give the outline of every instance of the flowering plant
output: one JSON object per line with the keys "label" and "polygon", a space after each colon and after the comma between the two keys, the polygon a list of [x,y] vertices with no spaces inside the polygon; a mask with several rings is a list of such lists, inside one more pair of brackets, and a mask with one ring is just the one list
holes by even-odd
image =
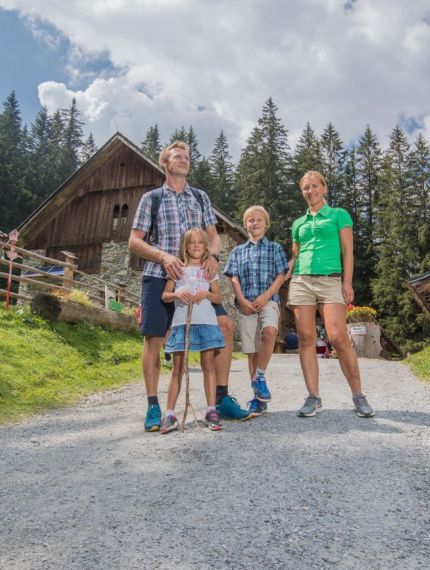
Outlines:
{"label": "flowering plant", "polygon": [[365,306],[355,306],[350,304],[347,306],[346,317],[347,322],[374,322],[376,319],[377,311],[371,307]]}
{"label": "flowering plant", "polygon": [[95,305],[91,300],[88,293],[77,289],[73,289],[69,291],[61,291],[57,290],[57,291],[50,293],[63,301],[72,301],[86,307],[94,307]]}

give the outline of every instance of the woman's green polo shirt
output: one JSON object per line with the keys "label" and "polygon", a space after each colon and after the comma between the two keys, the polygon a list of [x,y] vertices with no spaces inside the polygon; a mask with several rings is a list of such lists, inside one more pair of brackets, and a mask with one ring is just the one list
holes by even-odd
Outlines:
{"label": "woman's green polo shirt", "polygon": [[352,220],[348,212],[341,208],[332,208],[326,204],[315,215],[311,215],[308,209],[305,215],[295,220],[292,227],[292,238],[300,247],[294,270],[294,275],[312,274],[327,275],[334,273],[341,273],[342,269],[341,258],[341,245],[339,231],[346,227],[352,227]]}

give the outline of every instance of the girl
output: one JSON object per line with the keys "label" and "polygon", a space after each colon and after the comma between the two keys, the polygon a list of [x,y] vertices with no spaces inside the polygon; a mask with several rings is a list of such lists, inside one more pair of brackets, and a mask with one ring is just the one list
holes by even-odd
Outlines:
{"label": "girl", "polygon": [[217,318],[212,303],[219,304],[221,300],[219,285],[216,280],[209,283],[204,279],[202,265],[211,255],[207,235],[202,229],[194,228],[186,232],[181,241],[179,257],[185,264],[183,275],[177,282],[168,279],[162,297],[164,303],[175,301],[175,311],[172,324],[172,330],[166,346],[166,352],[173,353],[173,369],[168,389],[167,410],[161,425],[161,433],[167,433],[178,428],[178,420],[175,414],[174,410],[180,390],[184,363],[185,333],[188,304],[193,303],[189,350],[200,352],[200,360],[204,378],[204,385],[207,402],[205,420],[210,430],[217,431],[222,429],[219,415],[215,408],[216,392],[216,381],[214,357],[215,350],[225,347],[224,339],[217,322]]}

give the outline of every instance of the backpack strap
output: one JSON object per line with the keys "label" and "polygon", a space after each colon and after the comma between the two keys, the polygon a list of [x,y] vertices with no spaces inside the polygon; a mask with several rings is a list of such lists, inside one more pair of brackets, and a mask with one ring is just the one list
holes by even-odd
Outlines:
{"label": "backpack strap", "polygon": [[163,194],[163,186],[153,190],[151,194],[151,217],[150,226],[148,231],[145,235],[145,240],[148,244],[153,233],[154,235],[154,241],[158,243],[158,226],[157,217],[158,211],[160,207]]}
{"label": "backpack strap", "polygon": [[190,189],[195,197],[199,203],[200,207],[202,211],[202,216],[204,212],[204,203],[202,194],[200,190],[196,188],[194,188],[190,186]]}

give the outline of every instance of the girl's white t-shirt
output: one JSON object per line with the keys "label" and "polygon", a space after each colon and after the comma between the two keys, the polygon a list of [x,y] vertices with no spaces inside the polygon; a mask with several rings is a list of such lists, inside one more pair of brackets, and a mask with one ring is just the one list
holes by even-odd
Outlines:
{"label": "girl's white t-shirt", "polygon": [[[209,291],[209,282],[203,277],[203,270],[201,267],[187,266],[184,270],[183,276],[176,282],[175,291],[185,289],[193,293],[199,290]],[[210,301],[205,297],[199,304],[195,303],[193,306],[191,324],[199,324],[218,325],[215,311]],[[172,327],[186,324],[187,312],[188,305],[179,301],[175,301],[175,311],[172,323]],[[217,274],[213,280],[219,280]]]}

